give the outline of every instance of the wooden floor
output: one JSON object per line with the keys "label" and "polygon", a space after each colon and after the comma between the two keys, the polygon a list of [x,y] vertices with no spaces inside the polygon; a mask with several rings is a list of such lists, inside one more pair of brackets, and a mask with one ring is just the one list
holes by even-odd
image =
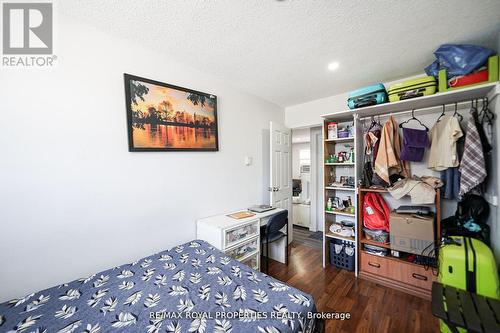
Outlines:
{"label": "wooden floor", "polygon": [[299,226],[294,225],[293,228],[293,239],[294,241],[297,245],[302,244],[306,246],[312,247],[314,248],[321,249],[323,245],[322,244],[322,235],[321,231],[320,234],[321,238],[316,238],[310,237],[314,234],[307,228],[306,228]]}
{"label": "wooden floor", "polygon": [[408,333],[439,332],[437,319],[432,315],[430,301],[413,296],[355,277],[353,273],[337,269],[329,265],[323,270],[321,250],[299,244],[292,243],[288,266],[274,261],[269,263],[269,275],[274,277],[310,294],[315,298],[318,311],[333,312],[351,312],[351,319],[343,321],[331,320],[326,321],[326,332],[345,333],[350,332],[383,332]]}

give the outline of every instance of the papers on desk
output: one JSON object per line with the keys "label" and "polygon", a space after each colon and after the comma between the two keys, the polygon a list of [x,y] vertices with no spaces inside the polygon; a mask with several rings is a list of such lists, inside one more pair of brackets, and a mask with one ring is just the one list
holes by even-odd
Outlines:
{"label": "papers on desk", "polygon": [[233,213],[226,216],[236,219],[241,219],[251,217],[256,215],[257,214],[246,211],[241,211],[239,212]]}

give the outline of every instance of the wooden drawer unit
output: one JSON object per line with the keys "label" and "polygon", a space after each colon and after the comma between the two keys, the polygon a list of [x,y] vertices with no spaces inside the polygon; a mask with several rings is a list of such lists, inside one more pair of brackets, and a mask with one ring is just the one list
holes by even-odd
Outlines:
{"label": "wooden drawer unit", "polygon": [[430,291],[432,287],[432,283],[435,278],[430,267],[427,271],[423,266],[422,266],[409,263],[395,262],[399,266],[396,271],[399,274],[396,274],[396,278],[402,282],[412,285],[419,288],[425,289]]}
{"label": "wooden drawer unit", "polygon": [[361,250],[360,270],[390,278],[390,261],[386,258],[374,255],[368,254]]}
{"label": "wooden drawer unit", "polygon": [[432,283],[436,278],[433,274],[431,269],[426,270],[423,266],[405,262],[396,258],[390,257],[382,257],[374,255],[361,251],[360,258],[360,276],[384,285],[425,298],[430,298]]}
{"label": "wooden drawer unit", "polygon": [[239,260],[251,253],[260,251],[259,250],[259,242],[258,237],[257,237],[252,238],[252,239],[225,251],[225,253],[235,259]]}

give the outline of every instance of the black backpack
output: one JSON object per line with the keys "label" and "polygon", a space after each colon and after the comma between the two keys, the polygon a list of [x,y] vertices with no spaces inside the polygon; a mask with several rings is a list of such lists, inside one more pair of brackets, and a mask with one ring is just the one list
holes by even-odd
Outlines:
{"label": "black backpack", "polygon": [[489,215],[490,209],[488,202],[481,196],[472,194],[466,194],[460,202],[458,202],[456,215],[469,219],[472,218],[476,223],[481,224],[486,224]]}
{"label": "black backpack", "polygon": [[[453,236],[464,236],[479,239],[488,245],[490,244],[490,228],[486,223],[488,218],[490,209],[487,201],[483,197],[472,194],[466,194],[463,198],[457,205],[457,209],[455,215],[442,220],[441,224],[442,226],[442,237]],[[464,227],[465,223],[471,220],[471,219],[481,227],[481,231],[471,231]]]}

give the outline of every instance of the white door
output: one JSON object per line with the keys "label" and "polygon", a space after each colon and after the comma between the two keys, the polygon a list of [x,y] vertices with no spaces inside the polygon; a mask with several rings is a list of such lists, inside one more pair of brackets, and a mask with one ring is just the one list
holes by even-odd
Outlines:
{"label": "white door", "polygon": [[276,123],[270,122],[270,188],[270,205],[282,208],[287,209],[289,213],[288,236],[289,242],[291,242],[293,237],[292,227],[293,223],[292,200],[292,181],[291,136],[291,130]]}

